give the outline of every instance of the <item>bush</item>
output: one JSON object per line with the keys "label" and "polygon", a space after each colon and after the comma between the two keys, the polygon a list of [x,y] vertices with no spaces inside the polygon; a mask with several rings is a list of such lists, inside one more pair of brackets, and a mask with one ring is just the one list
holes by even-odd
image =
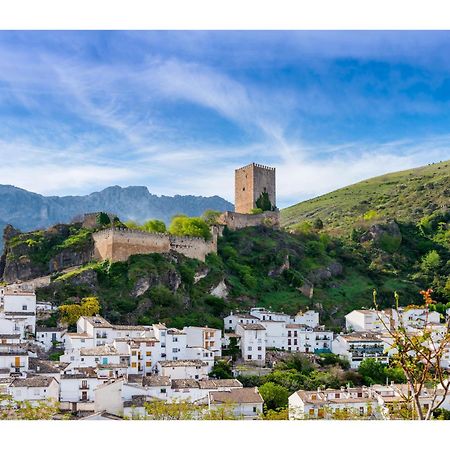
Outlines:
{"label": "bush", "polygon": [[259,392],[263,399],[265,404],[266,408],[270,410],[274,410],[286,407],[288,403],[289,393],[288,389],[282,386],[276,384],[272,382],[267,382],[259,387]]}

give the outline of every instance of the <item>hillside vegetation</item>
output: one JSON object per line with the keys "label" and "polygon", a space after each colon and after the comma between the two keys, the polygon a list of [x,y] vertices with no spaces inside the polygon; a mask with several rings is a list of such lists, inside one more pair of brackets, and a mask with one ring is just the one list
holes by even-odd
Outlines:
{"label": "hillside vegetation", "polygon": [[306,220],[313,221],[319,218],[323,223],[325,228],[335,233],[349,233],[355,226],[355,222],[375,218],[384,219],[389,218],[404,222],[417,222],[423,217],[432,213],[441,207],[450,207],[450,160],[418,168],[388,174],[363,181],[301,203],[296,204],[281,211],[281,224],[290,228]]}

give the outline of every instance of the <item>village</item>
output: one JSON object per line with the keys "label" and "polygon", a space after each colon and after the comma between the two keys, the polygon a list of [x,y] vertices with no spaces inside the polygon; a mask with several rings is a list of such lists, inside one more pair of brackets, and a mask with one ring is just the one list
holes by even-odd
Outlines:
{"label": "village", "polygon": [[[217,379],[209,376],[216,362],[228,358],[222,355],[233,340],[239,348],[239,363],[252,370],[272,370],[265,356],[271,349],[313,355],[331,352],[348,360],[352,369],[357,369],[364,359],[373,358],[387,363],[392,354],[388,325],[396,326],[400,320],[412,335],[420,333],[424,326],[426,315],[436,343],[445,330],[438,313],[430,313],[420,308],[403,308],[395,315],[392,310],[354,310],[346,316],[346,331],[338,334],[326,330],[320,323],[319,313],[311,310],[292,316],[259,308],[244,312],[231,312],[224,320],[224,331],[207,327],[168,328],[161,323],[150,326],[114,325],[99,315],[78,318],[75,333],[61,328],[42,328],[36,326],[36,318],[52,306],[37,301],[34,292],[12,292],[3,287],[0,294],[0,392],[16,401],[38,405],[44,402],[57,402],[59,411],[67,412],[80,419],[127,419],[146,418],[145,403],[157,400],[172,403],[184,401],[213,410],[229,405],[235,418],[251,420],[261,419],[265,404],[257,387],[244,387],[238,379]],[[289,396],[289,419],[324,419],[340,410],[353,410],[359,415],[376,419],[387,418],[388,406],[394,402],[402,403],[407,385],[388,383],[379,385],[310,391],[300,390]],[[58,362],[48,359],[49,351],[56,348],[63,350]],[[440,363],[446,370],[450,367],[450,345]],[[450,394],[446,395],[440,408],[450,410]],[[424,390],[421,403],[433,401]]]}

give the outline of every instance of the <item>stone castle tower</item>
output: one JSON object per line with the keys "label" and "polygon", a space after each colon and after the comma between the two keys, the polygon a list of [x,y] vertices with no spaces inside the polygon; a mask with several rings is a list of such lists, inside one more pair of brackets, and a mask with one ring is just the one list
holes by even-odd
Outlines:
{"label": "stone castle tower", "polygon": [[275,168],[270,167],[254,163],[252,163],[241,168],[235,170],[235,212],[239,213],[248,214],[252,209],[257,208],[257,200],[266,192],[269,199],[273,210],[276,209],[276,191]]}

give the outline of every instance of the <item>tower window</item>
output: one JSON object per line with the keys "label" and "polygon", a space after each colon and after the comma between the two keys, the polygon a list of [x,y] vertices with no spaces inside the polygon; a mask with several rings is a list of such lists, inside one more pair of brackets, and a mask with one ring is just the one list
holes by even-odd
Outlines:
{"label": "tower window", "polygon": [[243,187],[243,191],[245,191],[245,187]]}

